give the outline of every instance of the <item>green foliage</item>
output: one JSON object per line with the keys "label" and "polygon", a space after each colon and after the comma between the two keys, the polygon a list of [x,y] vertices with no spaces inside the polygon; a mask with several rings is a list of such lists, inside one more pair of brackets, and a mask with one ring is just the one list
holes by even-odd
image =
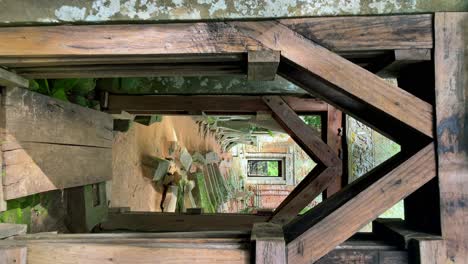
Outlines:
{"label": "green foliage", "polygon": [[267,164],[268,164],[267,175],[275,177],[280,175],[279,172],[279,162],[275,161],[268,161]]}
{"label": "green foliage", "polygon": [[88,78],[86,79],[62,79],[52,80],[42,79],[34,80],[30,81],[30,90],[53,97],[60,100],[75,103],[85,107],[93,107],[97,104],[96,101],[92,100],[94,96],[94,90],[96,86],[96,80]]}
{"label": "green foliage", "polygon": [[201,173],[197,173],[196,176],[196,183],[199,190],[200,197],[201,203],[200,207],[203,208],[205,212],[210,213],[215,213],[216,211],[213,205],[210,200],[205,180],[204,175]]}
{"label": "green foliage", "polygon": [[321,120],[320,116],[316,115],[312,115],[308,116],[301,116],[302,120],[309,126],[319,131],[320,133],[321,129]]}

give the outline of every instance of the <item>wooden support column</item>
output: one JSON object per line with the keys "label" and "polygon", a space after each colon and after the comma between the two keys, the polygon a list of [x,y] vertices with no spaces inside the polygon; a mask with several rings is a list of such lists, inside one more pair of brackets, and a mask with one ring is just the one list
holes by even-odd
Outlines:
{"label": "wooden support column", "polygon": [[[343,149],[343,142],[342,138],[343,132],[343,113],[334,107],[330,105],[328,105],[327,117],[326,124],[322,129],[326,129],[326,143],[331,147],[342,162],[342,168],[346,168],[343,165],[343,156],[344,158]],[[329,197],[340,190],[347,181],[343,177],[345,169],[343,169],[342,174],[338,175],[324,192],[324,199]]]}
{"label": "wooden support column", "polygon": [[255,262],[257,264],[286,264],[286,247],[284,238],[283,233],[282,226],[276,224],[270,223],[257,223],[253,225],[251,240],[254,245],[254,253],[253,251]]}
{"label": "wooden support column", "polygon": [[449,261],[453,263],[465,263],[468,259],[468,26],[468,13],[435,13],[435,80],[436,114],[437,118],[436,129],[437,133],[438,173],[440,196],[440,205],[442,237],[444,238]]}

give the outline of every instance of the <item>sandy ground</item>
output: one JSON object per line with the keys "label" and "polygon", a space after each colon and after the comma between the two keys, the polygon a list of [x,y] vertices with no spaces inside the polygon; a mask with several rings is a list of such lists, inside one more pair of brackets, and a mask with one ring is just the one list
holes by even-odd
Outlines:
{"label": "sandy ground", "polygon": [[117,132],[114,138],[113,149],[113,179],[108,192],[111,207],[129,207],[133,211],[161,211],[160,207],[162,192],[162,188],[153,182],[150,169],[142,165],[141,160],[146,155],[151,155],[164,158],[168,156],[168,151],[172,141],[177,141],[180,147],[186,147],[190,154],[198,151],[203,154],[207,152],[214,151],[219,152],[220,148],[213,137],[209,136],[205,139],[199,131],[199,127],[191,117],[186,117],[180,116],[176,117],[170,116],[165,116],[161,122],[146,126],[134,123],[129,131],[125,133]]}

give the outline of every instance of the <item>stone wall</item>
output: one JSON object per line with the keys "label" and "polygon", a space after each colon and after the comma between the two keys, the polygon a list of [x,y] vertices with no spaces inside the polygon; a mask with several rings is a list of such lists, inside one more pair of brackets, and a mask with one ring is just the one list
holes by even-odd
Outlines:
{"label": "stone wall", "polygon": [[357,15],[428,12],[441,11],[468,11],[468,2],[464,0],[261,0],[257,1],[251,0],[24,0],[20,1],[14,0],[1,0],[0,5],[0,24],[51,23],[75,22],[84,23],[106,22],[188,20],[211,19],[265,18],[280,17],[324,16],[335,15]]}

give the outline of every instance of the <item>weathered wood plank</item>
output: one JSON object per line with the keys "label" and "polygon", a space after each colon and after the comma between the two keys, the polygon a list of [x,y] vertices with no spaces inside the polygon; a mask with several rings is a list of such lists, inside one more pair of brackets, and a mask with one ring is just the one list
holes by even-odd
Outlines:
{"label": "weathered wood plank", "polygon": [[26,67],[38,67],[61,66],[84,65],[97,65],[110,64],[114,65],[125,64],[136,64],[145,63],[164,64],[189,63],[200,63],[204,62],[208,63],[223,62],[240,62],[245,61],[244,54],[215,54],[193,55],[175,55],[173,56],[153,54],[149,54],[147,55],[98,56],[88,55],[57,57],[0,57],[0,65],[12,68],[18,69]]}
{"label": "weathered wood plank", "polygon": [[317,210],[327,212],[324,216],[304,233],[288,243],[288,263],[310,263],[316,261],[359,230],[366,224],[374,219],[397,202],[416,190],[429,180],[435,177],[435,161],[434,146],[432,143],[382,177],[376,177],[375,181],[362,191],[342,202],[334,204],[339,200],[355,187],[363,183],[366,179],[359,180],[354,182],[332,197],[324,202],[322,207],[330,205],[334,210],[326,210],[322,208],[313,209],[307,214],[313,214]]}
{"label": "weathered wood plank", "polygon": [[108,219],[100,225],[103,230],[120,230],[154,232],[181,232],[204,231],[250,231],[254,223],[266,222],[270,216],[253,215],[245,214],[206,214],[196,215],[172,213],[130,212],[126,213],[109,213]]}
{"label": "weathered wood plank", "polygon": [[0,239],[2,239],[17,235],[21,235],[26,234],[27,230],[27,225],[21,224],[20,224],[0,223]]}
{"label": "weathered wood plank", "polygon": [[239,76],[247,74],[245,70],[240,63],[231,63],[227,62],[217,63],[181,63],[168,65],[166,64],[151,64],[147,63],[141,64],[109,64],[89,65],[67,66],[31,67],[15,68],[18,74],[30,79],[51,78],[95,78],[140,77],[171,76]]}
{"label": "weathered wood plank", "polygon": [[[337,107],[351,112],[360,119],[372,124],[378,129],[384,131],[386,135],[391,135],[395,128],[388,125],[396,123],[406,134],[397,138],[401,143],[408,135],[416,130],[428,137],[432,137],[433,117],[431,105],[405,91],[386,82],[377,76],[305,38],[283,25],[276,22],[265,21],[263,22],[229,22],[245,34],[257,40],[269,48],[281,51],[282,60],[279,67],[279,74],[299,85],[306,90],[327,100]],[[299,68],[296,73],[290,66]]]}
{"label": "weathered wood plank", "polygon": [[26,79],[14,73],[8,71],[2,68],[0,68],[0,86],[11,87],[22,87],[27,88],[29,85],[29,81]]}
{"label": "weathered wood plank", "polygon": [[286,264],[286,247],[282,227],[278,225],[270,223],[255,223],[252,229],[251,240],[254,244],[255,252],[255,264]]}
{"label": "weathered wood plank", "polygon": [[308,126],[280,96],[264,96],[263,99],[265,103],[271,110],[274,118],[305,152],[313,158],[317,162],[321,163],[327,167],[340,166],[341,163],[333,149],[324,142],[315,130]]}
{"label": "weathered wood plank", "polygon": [[280,60],[280,51],[249,51],[248,54],[248,75],[247,73],[248,80],[271,81],[275,79],[276,74],[277,70]]}
{"label": "weathered wood plank", "polygon": [[282,19],[278,21],[305,37],[318,43],[323,46],[335,51],[345,50],[349,51],[364,50],[390,50],[395,49],[432,48],[433,44],[432,23],[433,16],[429,14],[422,15],[377,16],[345,17],[300,18],[298,19]]}
{"label": "weathered wood plank", "polygon": [[419,238],[414,238],[409,241],[409,256],[411,263],[420,264],[440,264],[455,263],[450,261],[447,257],[447,253],[445,243],[445,241],[441,239]]}
{"label": "weathered wood plank", "polygon": [[397,245],[402,248],[407,249],[409,244],[411,240],[418,239],[442,239],[433,234],[430,234],[417,231],[407,227],[405,223],[402,219],[382,219],[378,218],[372,222],[372,232],[383,240],[387,242],[391,242]]}
{"label": "weathered wood plank", "polygon": [[112,133],[113,123],[110,115],[74,104],[62,101],[24,89],[18,88],[8,88],[3,96],[4,100],[2,107],[4,112],[5,120],[4,128],[9,135],[18,142],[35,142],[103,147],[107,148],[111,148],[113,135]]}
{"label": "weathered wood plank", "polygon": [[111,149],[106,148],[83,146],[40,143],[23,143],[15,143],[16,147],[10,150],[4,150],[5,175],[3,179],[4,199],[9,200],[51,190],[60,189],[96,183],[112,179],[112,153]]}
{"label": "weathered wood plank", "polygon": [[128,55],[161,54],[171,55],[180,54],[205,54],[242,53],[251,50],[259,50],[264,49],[255,41],[247,38],[225,23],[219,22],[212,23],[183,23],[143,25],[104,25],[82,26],[25,27],[5,27],[0,29],[0,37],[2,41],[0,45],[0,56],[55,56],[78,55]]}
{"label": "weathered wood plank", "polygon": [[448,259],[454,263],[465,263],[468,259],[468,177],[468,132],[468,26],[468,13],[436,13],[435,18],[435,72],[437,131],[438,170],[440,194],[442,235],[445,240],[448,254]]}
{"label": "weathered wood plank", "polygon": [[322,193],[336,176],[341,174],[341,162],[334,151],[326,144],[322,140],[315,130],[305,124],[303,120],[295,113],[281,97],[277,96],[265,96],[264,101],[270,107],[273,112],[273,116],[283,128],[307,154],[313,158],[318,164],[301,182],[282,203],[278,206],[270,220],[271,222],[284,225],[292,219],[317,196]]}
{"label": "weathered wood plank", "polygon": [[[255,114],[258,112],[269,112],[272,110],[262,101],[264,100],[259,96],[171,96],[167,95],[147,96],[117,95],[109,94],[108,99],[107,112],[112,113],[121,113],[122,110],[132,114],[162,114],[166,115],[175,114],[187,114],[204,112],[205,114],[216,113],[251,114]],[[296,113],[311,113],[327,111],[327,104],[320,100],[312,98],[302,98],[290,96],[285,96],[284,99]]]}
{"label": "weathered wood plank", "polygon": [[197,263],[249,263],[249,254],[248,250],[240,249],[222,249],[211,248],[207,249],[201,248],[180,248],[152,247],[144,244],[130,245],[119,245],[93,244],[92,240],[87,243],[55,243],[51,244],[43,243],[37,243],[28,245],[28,264],[47,264],[51,263],[64,264],[73,262],[77,260],[83,263],[92,264],[99,264],[108,262],[123,263],[152,263],[156,261],[160,263],[187,263],[187,261]]}
{"label": "weathered wood plank", "polygon": [[337,250],[335,249],[317,261],[316,264],[347,264],[351,263],[358,264],[405,264],[409,263],[408,258],[408,253],[405,251],[374,250],[364,249],[345,249]]}
{"label": "weathered wood plank", "polygon": [[27,252],[27,248],[22,246],[1,246],[0,249],[0,257],[1,263],[8,264],[26,264],[28,259]]}
{"label": "weathered wood plank", "polygon": [[[327,114],[326,118],[327,118],[326,122],[322,122],[322,124],[327,124],[321,126],[326,128],[326,143],[332,148],[343,164],[343,147],[342,139],[342,135],[343,127],[342,129],[343,116],[342,112],[330,105],[328,105]],[[343,173],[337,175],[333,181],[324,192],[325,198],[329,197],[340,190],[345,182],[347,182],[343,177]],[[344,167],[342,164],[342,169]]]}

